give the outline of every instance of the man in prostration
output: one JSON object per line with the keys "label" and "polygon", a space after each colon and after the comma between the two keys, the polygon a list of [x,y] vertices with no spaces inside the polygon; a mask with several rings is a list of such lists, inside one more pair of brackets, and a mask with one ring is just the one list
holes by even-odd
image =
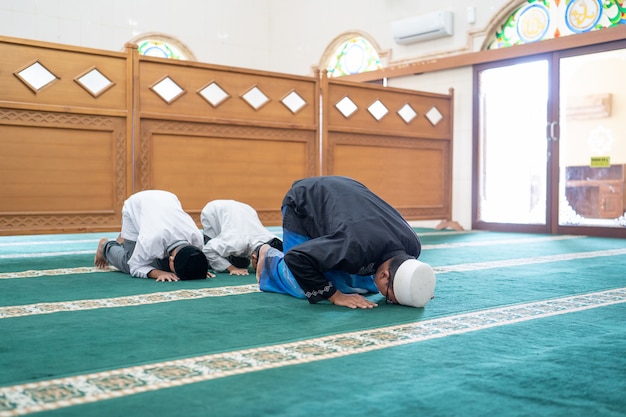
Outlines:
{"label": "man in prostration", "polygon": [[259,249],[257,275],[261,290],[282,293],[306,299],[312,304],[327,300],[336,305],[352,308],[376,308],[376,303],[368,299],[363,295],[380,292],[385,296],[386,302],[416,307],[424,307],[434,296],[435,276],[431,266],[418,260],[421,250],[421,243],[413,230],[398,211],[363,185],[351,178],[338,176],[321,176],[302,179],[294,182],[282,202],[284,254],[265,244]]}
{"label": "man in prostration", "polygon": [[159,190],[147,190],[133,194],[125,201],[122,211],[122,228],[117,240],[100,239],[94,262],[95,266],[104,269],[110,264],[120,271],[135,277],[156,279],[156,281],[170,281],[204,279],[213,275],[208,272],[208,262],[202,251],[203,243],[202,234],[191,217],[183,209],[176,195],[170,192]]}
{"label": "man in prostration", "polygon": [[[282,242],[278,237],[270,232],[261,222],[255,209],[247,204],[233,200],[220,199],[211,201],[205,205],[201,213],[201,221],[205,242],[203,250],[211,268],[218,272],[228,271],[230,275],[247,275],[252,256],[256,249],[265,243],[282,251],[283,247]],[[253,267],[256,268],[256,259],[252,260]]]}

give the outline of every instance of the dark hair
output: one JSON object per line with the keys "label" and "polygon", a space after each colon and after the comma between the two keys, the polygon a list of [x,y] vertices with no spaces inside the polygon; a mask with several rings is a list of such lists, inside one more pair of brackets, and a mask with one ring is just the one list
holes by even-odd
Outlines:
{"label": "dark hair", "polygon": [[233,266],[240,269],[247,269],[250,264],[250,259],[246,257],[242,257],[231,255],[227,257],[227,259],[231,264]]}
{"label": "dark hair", "polygon": [[174,264],[175,274],[182,280],[207,279],[208,263],[207,258],[199,248],[191,245],[186,245],[179,248],[174,257]]}
{"label": "dark hair", "polygon": [[276,238],[274,238],[269,241],[265,243],[269,244],[272,247],[282,252],[283,252],[283,243],[280,239]]}
{"label": "dark hair", "polygon": [[389,265],[389,269],[390,279],[393,280],[397,271],[401,264],[410,259],[414,259],[416,258],[407,254],[401,254],[403,255],[398,255],[391,258],[391,261]]}

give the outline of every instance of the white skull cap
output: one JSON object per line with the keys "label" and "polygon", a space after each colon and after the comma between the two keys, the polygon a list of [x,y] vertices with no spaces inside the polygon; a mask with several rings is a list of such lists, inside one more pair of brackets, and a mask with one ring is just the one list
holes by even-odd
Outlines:
{"label": "white skull cap", "polygon": [[399,304],[420,308],[423,307],[433,298],[436,280],[434,272],[431,266],[415,259],[410,259],[403,262],[397,270],[393,282],[393,288],[394,294]]}

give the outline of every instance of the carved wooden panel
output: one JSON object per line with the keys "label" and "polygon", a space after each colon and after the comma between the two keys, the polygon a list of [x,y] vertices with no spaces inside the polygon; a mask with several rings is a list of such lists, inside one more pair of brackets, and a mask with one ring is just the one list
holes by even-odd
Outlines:
{"label": "carved wooden panel", "polygon": [[329,141],[331,158],[326,162],[334,175],[344,175],[357,179],[400,211],[405,218],[412,220],[437,219],[446,219],[451,211],[449,196],[451,192],[450,142],[428,139],[410,139],[399,137],[386,137],[352,134],[331,134]]}
{"label": "carved wooden panel", "polygon": [[126,53],[117,53],[70,46],[0,37],[0,114],[0,176],[0,234],[55,233],[119,229],[122,204],[127,195],[128,146],[127,137],[128,94],[127,69],[130,68]]}
{"label": "carved wooden panel", "polygon": [[134,191],[151,188],[167,189],[177,194],[186,211],[190,213],[199,224],[199,213],[206,203],[214,199],[235,199],[249,204],[256,209],[265,225],[281,225],[280,206],[284,195],[294,180],[319,174],[319,82],[313,78],[197,63],[179,62],[148,57],[138,57],[139,81],[135,88],[138,99],[137,114],[140,136],[136,136]]}
{"label": "carved wooden panel", "polygon": [[316,175],[316,138],[314,132],[303,130],[274,129],[259,127],[145,120],[141,126],[142,134],[138,149],[135,176],[136,191],[143,189],[165,189],[177,194],[186,211],[199,223],[199,213],[206,203],[215,199],[234,199],[249,204],[257,210],[262,221],[267,225],[281,225],[280,206],[284,195],[295,179]]}
{"label": "carved wooden panel", "polygon": [[[403,89],[384,87],[376,85],[353,83],[331,80],[324,91],[325,99],[325,115],[329,131],[345,131],[375,134],[444,139],[449,140],[452,135],[452,117],[451,96]],[[350,112],[342,112],[342,107]]]}
{"label": "carved wooden panel", "polygon": [[407,220],[451,219],[452,181],[452,94],[444,95],[335,80],[327,80],[323,78],[324,114],[322,119],[326,122],[323,129],[322,172],[326,175],[345,175],[359,180],[399,210]]}
{"label": "carved wooden panel", "polygon": [[0,175],[3,179],[0,184],[0,234],[12,234],[90,231],[117,228],[120,220],[121,206],[126,196],[126,157],[125,124],[123,119],[98,116],[84,116],[69,114],[0,109]]}
{"label": "carved wooden panel", "polygon": [[318,87],[315,78],[294,76],[197,63],[188,63],[141,57],[139,63],[139,93],[142,115],[163,118],[208,119],[212,121],[230,123],[234,121],[249,125],[283,125],[288,124],[296,128],[316,129],[317,119]]}
{"label": "carved wooden panel", "polygon": [[280,202],[294,180],[315,175],[348,175],[360,180],[400,210],[407,219],[448,219],[451,212],[452,95],[432,94],[321,78],[307,77],[139,56],[135,47],[120,53],[0,37],[0,85],[0,176],[0,234],[49,233],[119,230],[123,201],[134,192],[146,189],[166,189],[178,195],[184,207],[198,222],[201,209],[210,200],[227,198],[246,202],[256,209],[265,225],[281,225]]}
{"label": "carved wooden panel", "polygon": [[38,110],[50,105],[52,111],[72,111],[89,112],[106,110],[109,114],[114,111],[117,116],[125,114],[127,96],[126,69],[127,63],[126,54],[31,41],[16,42],[0,38],[0,75],[0,106],[4,101],[9,106],[29,107]]}

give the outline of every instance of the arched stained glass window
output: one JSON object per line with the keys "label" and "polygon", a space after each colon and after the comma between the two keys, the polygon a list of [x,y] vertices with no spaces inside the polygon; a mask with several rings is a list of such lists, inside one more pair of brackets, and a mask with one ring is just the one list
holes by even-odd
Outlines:
{"label": "arched stained glass window", "polygon": [[181,42],[172,37],[166,35],[155,33],[144,34],[136,38],[131,42],[137,45],[139,54],[146,56],[182,60],[195,60],[193,53]]}
{"label": "arched stained glass window", "polygon": [[160,41],[156,40],[148,39],[138,44],[138,50],[141,55],[159,57],[163,58],[178,59],[185,59],[180,51],[174,46],[165,42]]}
{"label": "arched stained glass window", "polygon": [[360,36],[351,38],[339,45],[330,59],[327,66],[327,72],[329,77],[337,77],[381,69],[382,66],[379,54],[375,47],[366,39]]}
{"label": "arched stained glass window", "polygon": [[487,49],[494,49],[507,47],[586,32],[616,26],[626,23],[626,0],[528,0],[509,16],[488,43]]}

